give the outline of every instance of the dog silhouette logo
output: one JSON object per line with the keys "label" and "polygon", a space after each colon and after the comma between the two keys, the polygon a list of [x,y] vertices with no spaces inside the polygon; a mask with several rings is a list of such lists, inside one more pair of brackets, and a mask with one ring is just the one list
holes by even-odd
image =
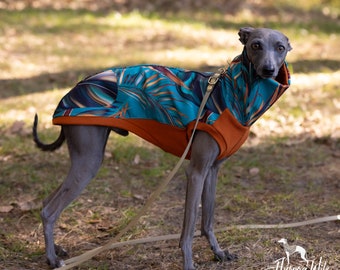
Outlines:
{"label": "dog silhouette logo", "polygon": [[296,245],[288,245],[287,239],[283,238],[278,241],[283,247],[284,251],[286,254],[288,266],[290,262],[289,258],[292,254],[297,253],[299,253],[302,259],[308,264],[308,261],[306,257],[306,251],[303,247]]}

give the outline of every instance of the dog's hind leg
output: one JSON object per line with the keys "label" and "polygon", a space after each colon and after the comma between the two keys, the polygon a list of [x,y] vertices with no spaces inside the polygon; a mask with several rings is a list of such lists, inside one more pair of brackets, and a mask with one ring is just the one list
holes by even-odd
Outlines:
{"label": "dog's hind leg", "polygon": [[301,258],[302,259],[306,262],[308,263],[308,259],[306,257],[306,250],[300,246],[297,246],[296,249],[300,254]]}
{"label": "dog's hind leg", "polygon": [[41,215],[43,223],[45,242],[46,254],[48,262],[52,267],[59,267],[63,265],[63,262],[58,258],[56,253],[63,250],[56,246],[55,247],[53,233],[54,225],[60,214],[82,191],[96,174],[103,160],[103,155],[109,133],[109,128],[92,126],[64,126],[65,135],[68,145],[71,161],[71,166],[68,174],[64,182],[44,201]]}
{"label": "dog's hind leg", "polygon": [[214,228],[213,230],[214,222],[214,218],[215,198],[218,172],[220,165],[223,161],[217,161],[210,169],[205,181],[202,196],[202,213],[201,234],[205,236],[208,240],[211,248],[217,260],[220,261],[232,260],[237,258],[236,256],[229,253],[225,249],[225,251],[221,249],[214,233]]}

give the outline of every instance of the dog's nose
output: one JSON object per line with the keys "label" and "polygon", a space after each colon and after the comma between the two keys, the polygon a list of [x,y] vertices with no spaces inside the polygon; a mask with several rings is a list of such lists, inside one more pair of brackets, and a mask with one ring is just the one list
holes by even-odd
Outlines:
{"label": "dog's nose", "polygon": [[262,72],[264,76],[271,77],[274,75],[275,71],[275,69],[273,65],[266,65],[264,66],[263,67]]}

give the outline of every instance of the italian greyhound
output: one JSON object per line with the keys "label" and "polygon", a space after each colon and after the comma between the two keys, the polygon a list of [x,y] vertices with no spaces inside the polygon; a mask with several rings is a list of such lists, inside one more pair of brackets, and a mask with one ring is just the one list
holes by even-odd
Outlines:
{"label": "italian greyhound", "polygon": [[[53,229],[56,221],[61,213],[82,191],[96,174],[102,162],[107,141],[111,130],[116,132],[123,136],[128,135],[129,128],[124,128],[119,124],[124,120],[118,119],[117,126],[107,126],[93,122],[86,124],[77,124],[73,123],[61,124],[62,128],[59,137],[54,143],[45,144],[40,141],[37,134],[37,124],[38,120],[36,115],[33,128],[33,135],[36,145],[44,151],[53,151],[61,146],[66,138],[71,162],[71,167],[65,180],[57,189],[44,200],[41,214],[43,225],[47,260],[52,268],[61,267],[65,263],[58,257],[67,253],[59,246],[54,243]],[[213,230],[213,220],[217,177],[220,166],[236,149],[232,150],[222,156],[220,145],[210,131],[206,131],[202,128],[197,130],[191,147],[190,162],[186,170],[187,184],[183,226],[179,244],[183,254],[183,270],[195,270],[193,259],[192,247],[196,221],[199,209],[200,202],[202,202],[201,234],[206,237],[216,258],[221,261],[232,260],[237,257],[220,247]],[[231,107],[235,107],[236,103],[242,107],[252,92],[251,84],[256,82],[273,83],[280,75],[281,70],[285,67],[285,57],[291,49],[288,38],[280,32],[272,29],[244,27],[239,30],[240,41],[244,45],[241,71],[231,85],[242,76],[249,81],[249,87],[246,87],[247,93],[242,99],[232,102]],[[105,77],[107,73],[102,73],[84,80],[77,85],[78,90],[86,84],[93,88],[94,82],[101,76]],[[222,88],[223,81],[231,78],[227,73],[215,87],[210,99],[218,100],[221,95],[217,88]],[[119,84],[123,79],[117,75],[104,82]],[[200,72],[201,85],[206,85],[209,77]],[[177,142],[171,135],[165,138],[174,148]],[[271,102],[276,94],[274,101],[281,95],[276,93],[282,89],[277,87],[270,98]],[[252,124],[253,120],[249,118],[239,126]],[[246,111],[252,110],[253,102],[248,102]],[[66,109],[63,113],[63,117],[67,117],[65,111],[69,113],[74,109]],[[257,112],[264,106],[262,101],[256,111]],[[200,85],[196,84],[192,88],[193,92]],[[74,96],[67,99],[72,103]],[[171,70],[169,77],[175,77]],[[260,98],[262,94],[256,94],[256,98]],[[153,67],[152,70],[159,70],[159,67]],[[270,90],[264,89],[263,95]],[[235,139],[233,135],[229,135],[230,139]],[[108,87],[102,85],[97,89]],[[236,112],[232,118],[237,119]],[[241,145],[245,139],[236,139],[241,141]],[[229,89],[226,93],[234,90]]]}
{"label": "italian greyhound", "polygon": [[296,245],[288,245],[287,239],[282,238],[277,242],[283,245],[283,248],[286,254],[288,266],[290,262],[289,258],[290,256],[291,255],[295,253],[299,253],[301,257],[304,261],[308,263],[308,261],[306,258],[306,251],[303,247]]}

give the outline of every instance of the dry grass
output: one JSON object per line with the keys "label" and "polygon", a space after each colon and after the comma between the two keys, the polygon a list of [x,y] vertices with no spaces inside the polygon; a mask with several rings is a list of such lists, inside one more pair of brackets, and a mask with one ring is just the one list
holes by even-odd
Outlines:
{"label": "dry grass", "polygon": [[[0,99],[0,130],[3,135],[0,139],[0,269],[47,269],[43,256],[43,244],[41,224],[39,216],[40,201],[59,184],[66,173],[68,164],[66,146],[52,154],[40,152],[34,148],[30,134],[34,112],[39,112],[41,122],[40,129],[42,138],[51,141],[57,136],[58,128],[51,126],[50,117],[59,99],[78,79],[109,66],[148,62],[206,70],[214,70],[239,53],[242,48],[237,36],[237,29],[240,25],[251,24],[277,27],[289,36],[294,48],[288,58],[292,71],[292,87],[272,109],[254,125],[252,136],[245,145],[221,170],[217,198],[216,227],[235,224],[287,222],[337,214],[340,207],[338,197],[340,173],[339,167],[340,107],[340,46],[339,26],[336,17],[337,6],[333,4],[332,12],[326,11],[327,5],[292,7],[281,2],[244,1],[243,8],[228,6],[234,13],[220,13],[215,10],[218,1],[212,1],[212,12],[154,12],[153,8],[163,1],[156,1],[142,12],[118,12],[114,10],[103,10],[93,4],[88,4],[96,11],[75,9],[50,9],[55,1],[35,1],[48,9],[20,9],[20,4],[34,1],[14,1],[19,7],[7,2],[11,10],[0,10]],[[91,183],[82,196],[65,211],[56,227],[56,238],[74,255],[103,244],[125,224],[177,160],[133,136],[124,139],[113,134],[106,151],[106,159],[95,181]],[[337,222],[294,229],[263,231],[259,230],[231,231],[219,234],[222,245],[239,254],[240,259],[232,263],[212,263],[212,255],[204,239],[196,238],[194,251],[198,269],[263,269],[273,266],[273,262],[284,254],[275,241],[282,237],[304,246],[312,259],[323,258],[333,270],[339,267],[339,228]],[[100,255],[78,269],[182,269],[177,240],[122,248]],[[185,191],[184,174],[182,170],[130,237],[134,238],[180,232]],[[301,265],[296,256],[293,261],[295,265]],[[202,2],[196,1],[196,8]]]}

